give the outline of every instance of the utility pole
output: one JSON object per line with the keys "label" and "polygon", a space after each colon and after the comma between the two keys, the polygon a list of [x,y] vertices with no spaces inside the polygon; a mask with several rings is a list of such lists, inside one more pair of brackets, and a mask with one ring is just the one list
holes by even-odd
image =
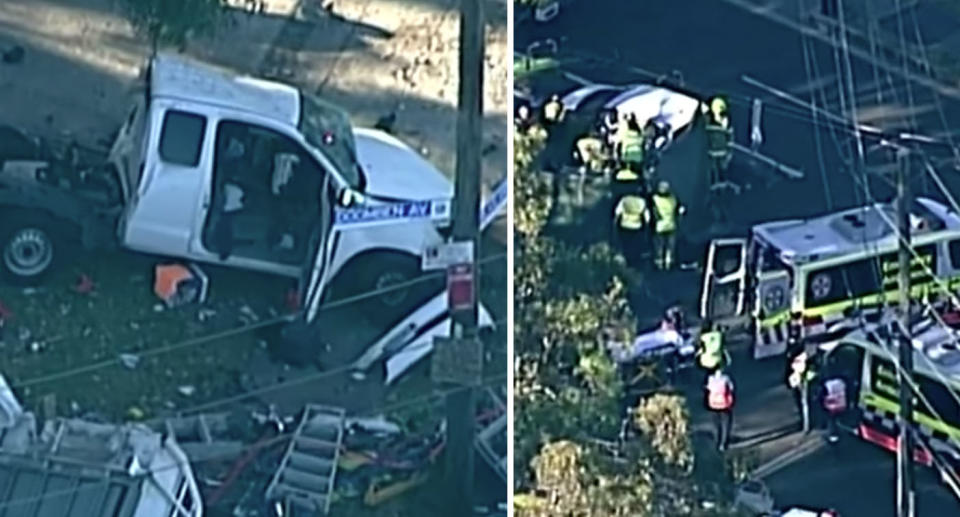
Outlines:
{"label": "utility pole", "polygon": [[[461,0],[458,115],[457,122],[457,146],[453,242],[472,242],[472,256],[467,270],[461,263],[460,272],[472,275],[471,302],[461,310],[452,310],[451,342],[457,340],[478,345],[477,336],[477,324],[476,253],[479,227],[482,124],[485,27],[482,0]],[[457,386],[446,397],[447,432],[446,455],[446,481],[449,485],[447,495],[449,499],[448,510],[451,517],[468,517],[473,514],[474,474],[476,419],[476,385],[472,382]],[[482,352],[479,365],[463,365],[467,367],[482,367]]]}
{"label": "utility pole", "polygon": [[913,453],[915,448],[912,435],[913,397],[910,382],[913,376],[913,358],[912,339],[910,329],[910,278],[911,246],[910,217],[911,197],[909,187],[910,154],[908,149],[898,146],[896,150],[897,168],[897,210],[900,239],[898,252],[899,320],[899,360],[900,364],[899,375],[900,397],[899,440],[897,459],[898,472],[897,497],[897,517],[915,517]]}

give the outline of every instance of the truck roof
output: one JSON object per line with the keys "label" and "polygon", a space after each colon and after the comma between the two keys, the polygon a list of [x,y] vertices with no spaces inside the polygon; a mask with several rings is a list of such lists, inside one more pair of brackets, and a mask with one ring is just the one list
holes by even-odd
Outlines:
{"label": "truck roof", "polygon": [[210,65],[177,55],[160,54],[152,61],[149,76],[151,96],[162,97],[211,105],[255,114],[273,119],[281,123],[292,125],[298,125],[301,110],[300,91],[292,86],[273,81],[237,75]]}
{"label": "truck roof", "polygon": [[[782,260],[788,263],[805,263],[863,251],[868,246],[882,249],[896,246],[897,237],[889,223],[896,224],[897,216],[893,206],[888,203],[876,203],[872,205],[860,207],[802,220],[774,221],[755,225],[752,230],[755,236],[777,249]],[[960,217],[946,206],[929,198],[917,198],[911,211],[911,224],[914,236],[939,232],[960,232]]]}

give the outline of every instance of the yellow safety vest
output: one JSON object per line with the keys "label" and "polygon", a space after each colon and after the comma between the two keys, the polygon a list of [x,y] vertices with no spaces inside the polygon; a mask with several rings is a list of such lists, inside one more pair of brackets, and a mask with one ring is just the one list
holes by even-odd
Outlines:
{"label": "yellow safety vest", "polygon": [[702,351],[700,357],[700,365],[704,368],[710,369],[718,367],[722,360],[722,352],[723,340],[722,333],[718,331],[712,331],[701,334]]}
{"label": "yellow safety vest", "polygon": [[643,228],[645,222],[649,220],[649,215],[646,200],[642,197],[634,195],[627,195],[620,200],[615,210],[615,215],[619,220],[619,227],[626,230],[638,230]]}
{"label": "yellow safety vest", "polygon": [[619,170],[616,174],[614,179],[619,182],[633,182],[639,180],[640,176],[630,168],[624,168]]}
{"label": "yellow safety vest", "polygon": [[547,121],[554,122],[558,121],[560,117],[562,106],[559,102],[548,102],[544,107],[544,117]]}
{"label": "yellow safety vest", "polygon": [[643,161],[644,155],[644,139],[642,133],[628,129],[621,137],[621,159],[626,162],[634,162],[639,163]]}
{"label": "yellow safety vest", "polygon": [[678,204],[676,197],[671,194],[653,194],[653,201],[656,211],[657,220],[655,227],[656,233],[668,233],[676,230],[676,215]]}

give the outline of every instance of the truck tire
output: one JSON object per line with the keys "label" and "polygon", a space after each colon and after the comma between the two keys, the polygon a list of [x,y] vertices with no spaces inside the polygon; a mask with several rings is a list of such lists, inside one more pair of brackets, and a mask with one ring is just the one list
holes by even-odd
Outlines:
{"label": "truck tire", "polygon": [[[425,277],[422,271],[419,257],[396,252],[381,251],[361,254],[350,261],[338,274],[330,286],[328,299],[332,302],[370,293],[380,293],[373,296],[352,302],[350,305],[359,309],[369,322],[379,326],[387,326],[398,321],[440,292],[444,285],[442,274],[435,277]],[[381,292],[394,286],[418,279],[423,280],[402,288]]]}
{"label": "truck tire", "polygon": [[38,214],[34,216],[17,214],[0,223],[0,276],[5,283],[21,286],[38,285],[53,268],[61,251],[58,247],[59,242],[53,221]]}

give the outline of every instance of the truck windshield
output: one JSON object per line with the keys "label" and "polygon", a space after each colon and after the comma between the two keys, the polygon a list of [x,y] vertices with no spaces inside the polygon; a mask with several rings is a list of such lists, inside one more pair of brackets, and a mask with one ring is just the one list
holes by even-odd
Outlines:
{"label": "truck windshield", "polygon": [[361,190],[361,175],[356,156],[356,145],[351,125],[348,117],[343,110],[312,95],[301,93],[301,114],[298,128],[308,142],[327,157],[337,168],[339,173],[347,182],[351,188]]}

